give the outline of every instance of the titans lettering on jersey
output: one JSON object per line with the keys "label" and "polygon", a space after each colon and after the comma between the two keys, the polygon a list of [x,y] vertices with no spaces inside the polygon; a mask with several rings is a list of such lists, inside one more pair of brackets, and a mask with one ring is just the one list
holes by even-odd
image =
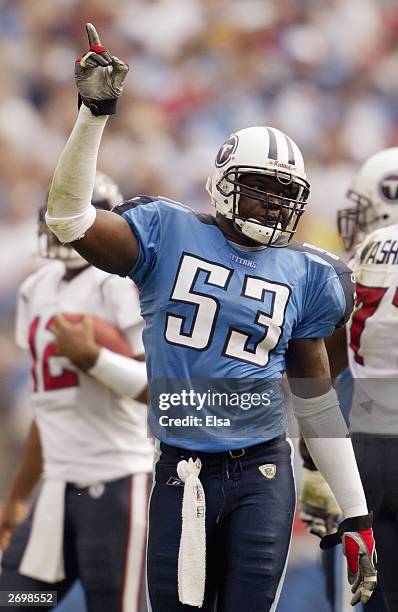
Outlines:
{"label": "titans lettering on jersey", "polygon": [[[195,450],[218,451],[256,444],[281,434],[285,428],[285,415],[279,382],[285,370],[285,353],[290,339],[323,337],[329,335],[349,314],[353,291],[351,281],[347,299],[341,281],[341,270],[336,272],[324,253],[295,243],[288,248],[249,250],[237,248],[226,239],[211,216],[196,214],[186,207],[161,199],[130,200],[130,209],[124,211],[123,215],[139,240],[139,257],[129,275],[140,288],[141,312],[146,322],[143,338],[147,357],[148,376],[151,383],[150,427],[155,436],[171,444]],[[243,415],[237,427],[231,432],[225,422],[217,424],[221,408],[212,395],[222,396],[229,381],[235,399],[221,411],[224,422],[228,413]],[[173,414],[189,419],[169,423]],[[338,260],[346,276],[350,278],[351,272]],[[176,425],[170,431],[166,425]]]}

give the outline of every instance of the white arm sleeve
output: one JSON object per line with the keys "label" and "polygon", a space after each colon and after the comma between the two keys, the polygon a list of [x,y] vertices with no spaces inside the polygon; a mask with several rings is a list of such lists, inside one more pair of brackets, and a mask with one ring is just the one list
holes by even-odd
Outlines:
{"label": "white arm sleeve", "polygon": [[315,464],[329,485],[341,508],[345,518],[368,514],[366,501],[352,446],[351,440],[347,437],[348,431],[340,409],[338,399],[335,391],[332,389],[320,397],[305,399],[293,396],[293,409],[308,449]]}
{"label": "white arm sleeve", "polygon": [[98,359],[92,368],[87,371],[87,373],[117,394],[123,397],[124,396],[135,398],[144,390],[147,384],[146,367],[145,362],[140,362],[134,359],[120,355],[105,348],[101,348]]}
{"label": "white arm sleeve", "polygon": [[46,217],[46,222],[49,227],[62,243],[67,243],[81,238],[94,222],[96,215],[96,210],[91,204],[91,200],[94,186],[98,151],[105,125],[108,117],[104,116],[95,117],[86,106],[82,104],[73,130],[57,164],[49,195]]}

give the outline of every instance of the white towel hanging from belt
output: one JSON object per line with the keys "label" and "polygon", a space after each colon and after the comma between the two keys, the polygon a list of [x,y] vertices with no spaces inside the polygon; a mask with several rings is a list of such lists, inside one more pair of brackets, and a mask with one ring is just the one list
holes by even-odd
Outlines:
{"label": "white towel hanging from belt", "polygon": [[182,508],[182,528],[178,561],[178,589],[180,603],[202,608],[204,598],[206,571],[206,541],[205,518],[205,497],[203,487],[199,477],[201,462],[199,458],[194,462],[191,457],[188,462],[184,460],[180,461],[177,466],[178,477],[184,482],[184,490]]}

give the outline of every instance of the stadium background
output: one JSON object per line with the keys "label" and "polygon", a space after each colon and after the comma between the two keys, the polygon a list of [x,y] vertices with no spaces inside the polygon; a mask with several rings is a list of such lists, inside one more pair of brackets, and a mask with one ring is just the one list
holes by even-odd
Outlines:
{"label": "stadium background", "polygon": [[[249,125],[270,124],[290,134],[302,148],[312,189],[307,211],[301,222],[299,238],[337,252],[341,250],[335,227],[336,209],[342,206],[350,175],[361,161],[380,148],[398,144],[398,5],[393,0],[31,0],[0,0],[0,497],[4,499],[29,420],[29,359],[18,351],[13,341],[13,321],[18,283],[43,262],[34,257],[37,208],[44,203],[55,164],[76,117],[76,93],[73,81],[73,61],[86,47],[84,23],[91,20],[100,32],[103,44],[131,65],[118,115],[110,119],[99,157],[99,168],[119,182],[125,195],[162,194],[201,210],[211,209],[203,187],[218,146],[230,132]],[[314,603],[322,587],[320,570],[314,565],[317,543],[297,525],[287,584],[279,609],[294,612],[328,609],[325,603]]]}

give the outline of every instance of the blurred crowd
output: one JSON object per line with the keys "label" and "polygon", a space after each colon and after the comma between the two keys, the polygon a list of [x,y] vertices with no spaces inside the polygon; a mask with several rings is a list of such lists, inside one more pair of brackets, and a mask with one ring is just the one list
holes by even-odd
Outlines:
{"label": "blurred crowd", "polygon": [[[55,165],[76,116],[76,93],[73,81],[73,62],[87,47],[84,23],[91,20],[102,37],[102,43],[131,66],[118,114],[109,120],[99,158],[99,167],[119,182],[126,197],[139,194],[164,195],[199,209],[210,210],[204,185],[218,147],[231,132],[250,125],[272,125],[288,133],[302,148],[312,189],[307,212],[302,221],[299,237],[333,250],[340,250],[335,229],[335,210],[342,205],[350,175],[362,160],[382,147],[398,143],[398,5],[395,0],[28,0],[0,0],[0,267],[0,420],[7,414],[14,423],[15,405],[26,402],[24,394],[16,399],[26,377],[28,359],[23,359],[13,344],[13,320],[17,286],[39,263],[34,256],[36,211],[44,203]],[[13,444],[13,436],[2,435],[0,427],[0,449]]]}

